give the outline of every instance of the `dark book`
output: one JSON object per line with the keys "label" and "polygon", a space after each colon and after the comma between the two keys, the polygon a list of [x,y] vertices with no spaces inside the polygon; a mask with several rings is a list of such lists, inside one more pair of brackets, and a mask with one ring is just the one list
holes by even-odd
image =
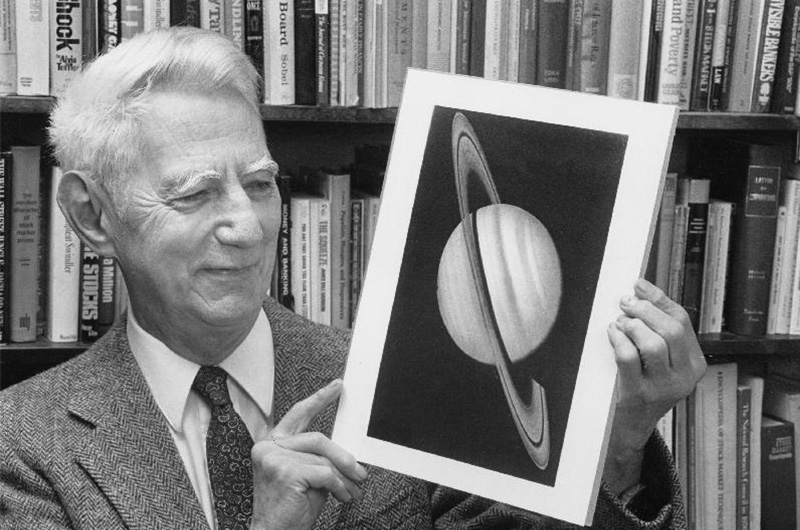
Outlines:
{"label": "dark book", "polygon": [[[723,110],[728,109],[730,85],[730,73],[734,49],[738,12],[739,0],[728,0],[729,3],[725,28],[724,44],[721,51],[722,59],[712,65],[711,77],[710,110]],[[715,37],[715,48],[721,40],[723,39]],[[721,28],[718,24],[716,32]],[[725,13],[719,13],[718,16],[720,16]]]}
{"label": "dark book", "polygon": [[101,267],[100,256],[83,243],[81,253],[80,290],[79,313],[80,317],[79,328],[79,339],[84,342],[94,342],[100,336],[99,325],[100,277]]}
{"label": "dark book", "polygon": [[717,0],[701,0],[698,15],[695,51],[690,99],[690,110],[705,111],[709,109],[710,99],[712,56],[717,13]]}
{"label": "dark book", "polygon": [[98,35],[97,40],[98,48],[101,53],[105,53],[110,49],[115,47],[119,44],[121,37],[121,22],[122,0],[98,0],[97,5],[98,9],[97,20],[97,27]]}
{"label": "dark book", "polygon": [[762,528],[772,530],[795,530],[796,516],[796,490],[794,438],[794,428],[790,422],[782,421],[765,415],[762,422],[761,433],[761,497],[763,505],[762,514]]}
{"label": "dark book", "polygon": [[99,276],[99,289],[97,306],[98,310],[97,327],[99,337],[105,334],[113,325],[116,315],[116,302],[115,298],[117,266],[113,257],[101,256],[99,258],[100,267]]}
{"label": "dark book", "polygon": [[762,37],[759,42],[755,84],[757,88],[754,90],[751,108],[751,112],[770,113],[772,92],[774,85],[781,39],[781,33],[785,3],[785,0],[767,0],[765,7],[764,17],[762,25]]}
{"label": "dark book", "polygon": [[664,22],[665,0],[653,0],[653,10],[650,22],[649,35],[649,44],[647,58],[647,68],[645,78],[645,87],[644,96],[646,101],[655,101],[659,82],[659,66],[661,51],[661,45]]}
{"label": "dark book", "polygon": [[[262,0],[247,0],[245,12],[244,43],[246,53],[255,67],[260,77],[263,79],[264,73],[264,46],[263,23],[263,4]],[[263,93],[259,96],[263,101]]]}
{"label": "dark book", "polygon": [[472,4],[471,0],[457,0],[456,17],[454,27],[454,31],[456,31],[455,48],[455,73],[460,74],[470,74],[471,66],[471,59],[470,55],[471,49],[471,34]]}
{"label": "dark book", "polygon": [[39,297],[40,253],[39,244],[41,235],[40,228],[40,186],[41,182],[40,167],[41,148],[37,146],[12,146],[11,226],[9,251],[10,267],[10,298],[9,311],[11,323],[9,337],[10,342],[30,342],[36,340]]}
{"label": "dark book", "polygon": [[798,68],[800,68],[800,31],[800,0],[786,0],[781,31],[781,35],[771,102],[771,112],[781,114],[794,114],[796,105],[798,76]]}
{"label": "dark book", "polygon": [[96,2],[85,1],[81,3],[82,17],[82,39],[83,43],[82,50],[82,63],[86,64],[97,56],[98,52],[98,43],[97,39],[98,35],[97,21]]}
{"label": "dark book", "polygon": [[518,82],[530,84],[535,84],[536,80],[536,62],[538,42],[538,0],[521,0],[520,5],[519,59]]}
{"label": "dark book", "polygon": [[472,5],[471,20],[470,45],[470,75],[483,78],[484,72],[485,39],[486,17],[486,12],[487,4],[486,0],[474,0]]}
{"label": "dark book", "polygon": [[750,421],[752,402],[752,388],[746,384],[739,384],[737,388],[737,414],[736,437],[736,530],[750,530],[750,486],[751,478],[750,473],[752,456],[750,443],[752,426]]}
{"label": "dark book", "polygon": [[330,52],[330,15],[327,9],[323,11],[319,10],[315,11],[315,35],[316,57],[315,65],[316,79],[316,104],[319,106],[327,106],[331,105],[330,94],[330,63],[331,59]]}
{"label": "dark book", "polygon": [[315,105],[317,89],[316,68],[316,25],[314,5],[314,0],[295,0],[294,7],[295,39],[295,103],[302,105]]}
{"label": "dark book", "polygon": [[181,26],[200,27],[200,0],[170,0],[170,26]]}
{"label": "dark book", "polygon": [[9,339],[9,280],[9,272],[10,258],[9,254],[10,236],[11,190],[12,156],[10,151],[1,151],[0,156],[0,343],[7,343]]}
{"label": "dark book", "polygon": [[698,330],[703,288],[703,270],[704,266],[710,192],[710,179],[681,178],[678,182],[678,203],[688,205],[688,217],[684,258],[684,265],[681,303],[686,310],[694,329]]}
{"label": "dark book", "polygon": [[291,176],[287,174],[280,174],[277,178],[277,183],[281,198],[281,220],[278,238],[275,272],[276,284],[275,296],[279,303],[294,311],[294,301],[292,293],[291,270],[291,262],[292,258],[291,247]]}
{"label": "dark book", "polygon": [[730,258],[725,309],[725,324],[728,331],[738,334],[754,336],[764,335],[766,331],[773,256],[777,224],[778,198],[783,167],[786,163],[784,150],[778,145],[747,143],[742,141],[710,139],[704,142],[697,142],[691,154],[694,174],[706,178],[711,178],[714,185],[712,194],[715,198],[731,201],[734,205],[730,243]]}
{"label": "dark book", "polygon": [[567,66],[567,56],[569,25],[569,2],[565,0],[542,0],[539,5],[539,13],[537,67],[537,84],[548,87],[559,88],[566,88]]}

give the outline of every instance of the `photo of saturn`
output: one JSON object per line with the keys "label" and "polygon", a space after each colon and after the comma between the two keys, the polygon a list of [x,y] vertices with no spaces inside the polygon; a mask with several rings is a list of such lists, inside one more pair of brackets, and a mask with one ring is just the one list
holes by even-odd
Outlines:
{"label": "photo of saturn", "polygon": [[628,139],[620,134],[435,106],[428,134],[368,426],[370,437],[547,485],[554,485],[581,356],[593,354],[583,348]]}

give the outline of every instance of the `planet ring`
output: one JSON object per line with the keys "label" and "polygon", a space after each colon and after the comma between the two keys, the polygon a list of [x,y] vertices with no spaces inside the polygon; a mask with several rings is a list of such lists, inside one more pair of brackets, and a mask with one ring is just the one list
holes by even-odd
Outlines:
{"label": "planet ring", "polygon": [[545,391],[537,381],[533,380],[530,402],[525,402],[518,392],[511,375],[512,362],[502,338],[490,297],[477,234],[477,224],[467,222],[470,215],[468,196],[468,180],[476,176],[484,188],[492,204],[500,204],[500,199],[483,151],[476,134],[466,116],[457,111],[452,121],[452,146],[458,202],[466,246],[470,259],[470,270],[480,302],[481,316],[486,328],[492,331],[489,343],[493,345],[493,356],[501,381],[504,393],[511,409],[513,419],[527,452],[535,464],[541,469],[546,468],[549,462],[550,450],[549,424]]}

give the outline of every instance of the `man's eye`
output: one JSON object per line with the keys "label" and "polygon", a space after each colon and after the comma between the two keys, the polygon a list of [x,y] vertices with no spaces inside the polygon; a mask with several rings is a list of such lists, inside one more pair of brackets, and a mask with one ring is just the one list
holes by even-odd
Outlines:
{"label": "man's eye", "polygon": [[204,189],[177,197],[172,198],[171,202],[178,204],[191,204],[195,203],[200,202],[206,198],[209,194],[209,190]]}
{"label": "man's eye", "polygon": [[274,182],[270,180],[255,180],[257,181],[252,181],[246,184],[246,188],[249,193],[259,193],[270,192],[274,187]]}

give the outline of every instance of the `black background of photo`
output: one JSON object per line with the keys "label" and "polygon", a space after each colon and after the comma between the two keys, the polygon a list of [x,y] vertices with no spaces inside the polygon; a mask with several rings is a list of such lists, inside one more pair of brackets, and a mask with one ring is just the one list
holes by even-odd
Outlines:
{"label": "black background of photo", "polygon": [[[437,106],[434,110],[426,146],[368,428],[367,436],[551,486],[555,483],[576,377],[616,196],[627,139],[623,135],[462,110],[471,123],[482,147],[502,203],[519,206],[534,215],[547,227],[556,246],[562,266],[562,301],[554,326],[544,343],[529,357],[513,364],[513,376],[523,398],[529,397],[531,378],[543,385],[548,403],[551,438],[550,464],[540,471],[529,458],[517,431],[495,367],[475,361],[456,346],[446,330],[439,313],[436,291],[438,265],[445,243],[460,222],[451,146],[452,122],[456,109]],[[469,200],[471,212],[489,203],[480,183],[470,183]]]}

